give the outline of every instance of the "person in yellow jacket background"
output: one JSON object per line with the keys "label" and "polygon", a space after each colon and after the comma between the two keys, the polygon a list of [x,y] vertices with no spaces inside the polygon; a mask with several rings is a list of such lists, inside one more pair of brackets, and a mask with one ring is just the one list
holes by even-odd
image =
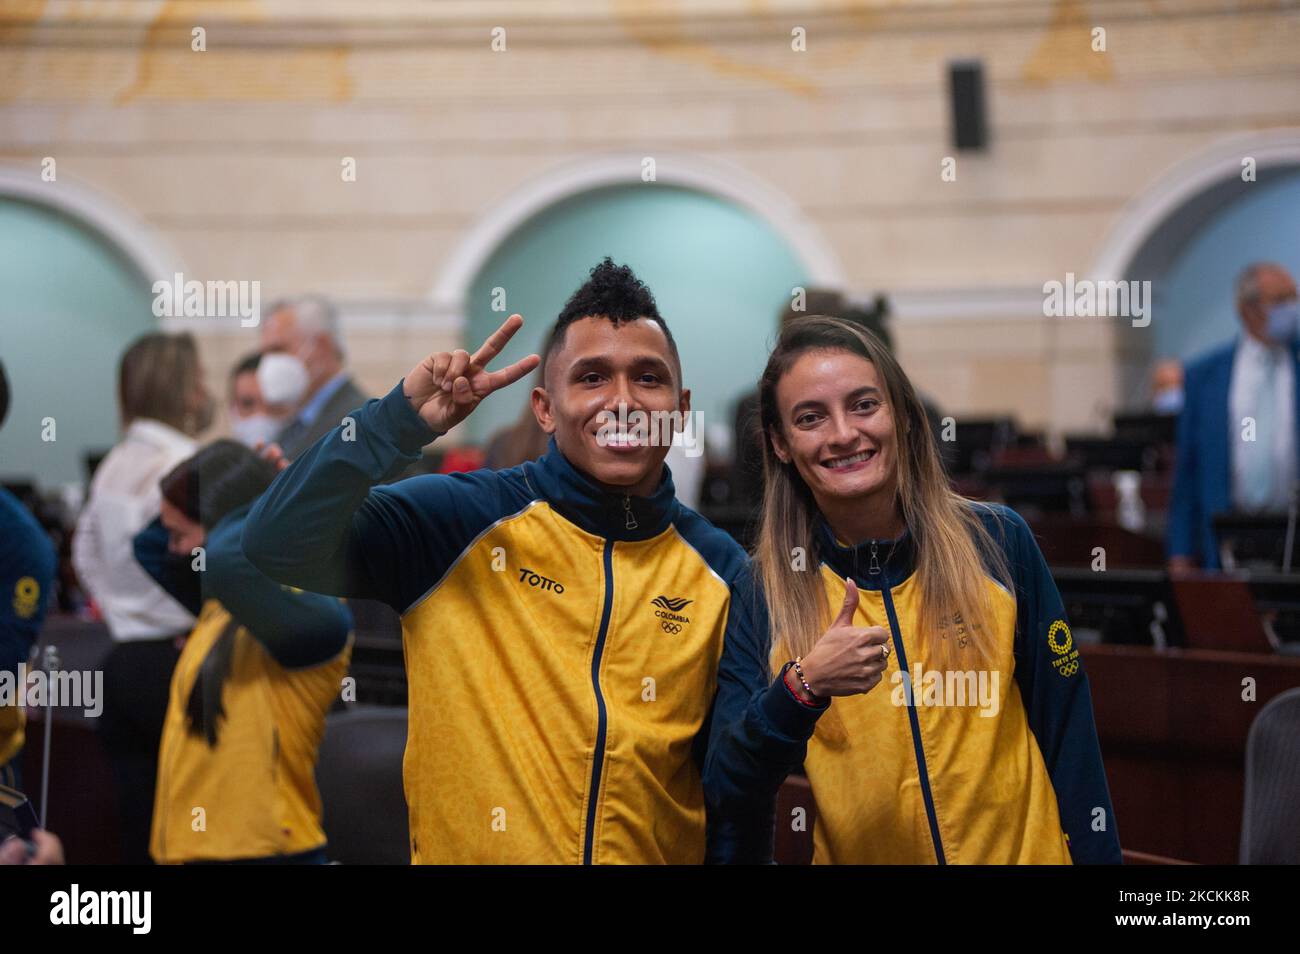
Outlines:
{"label": "person in yellow jacket background", "polygon": [[710,808],[744,830],[740,844],[771,845],[775,792],[788,772],[803,762],[815,798],[814,863],[1118,863],[1122,857],[1097,739],[1086,675],[1046,563],[1025,521],[1007,507],[970,501],[951,491],[917,393],[886,347],[869,330],[839,319],[813,316],[786,325],[760,381],[760,418],[765,439],[766,494],[755,560],[754,631],[771,630],[771,655],[724,653],[719,676],[719,709],[740,714],[714,727],[704,779]]}
{"label": "person in yellow jacket background", "polygon": [[[57,570],[57,558],[49,537],[30,511],[9,491],[0,486],[0,785],[22,790],[21,755],[26,735],[26,714],[16,689],[21,666],[27,663],[44,623]],[[0,361],[0,426],[6,418],[9,404],[9,390],[4,365]]]}
{"label": "person in yellow jacket background", "polygon": [[271,484],[277,468],[241,444],[222,440],[205,447],[162,478],[162,516],[135,537],[136,559],[174,596],[198,616],[173,673],[160,753],[150,850],[155,862],[325,863],[326,859],[321,800],[313,777],[326,717],[347,673],[351,650],[351,615],[340,600],[283,587],[262,575],[244,557],[239,538],[251,502]]}

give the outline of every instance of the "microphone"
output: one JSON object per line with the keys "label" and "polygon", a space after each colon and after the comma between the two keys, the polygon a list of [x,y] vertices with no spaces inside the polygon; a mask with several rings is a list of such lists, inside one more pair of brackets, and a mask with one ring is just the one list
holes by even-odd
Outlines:
{"label": "microphone", "polygon": [[[50,694],[50,702],[45,711],[40,807],[40,827],[45,830],[47,817],[52,725],[54,720],[53,693]],[[54,685],[55,672],[61,665],[57,648],[53,645],[47,645],[44,651],[43,664],[50,681],[50,685]]]}

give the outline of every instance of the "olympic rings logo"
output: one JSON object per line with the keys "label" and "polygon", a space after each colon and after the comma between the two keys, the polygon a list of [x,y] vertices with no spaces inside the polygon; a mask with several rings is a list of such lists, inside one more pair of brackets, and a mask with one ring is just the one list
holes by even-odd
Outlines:
{"label": "olympic rings logo", "polygon": [[677,623],[661,620],[661,628],[664,632],[675,635],[681,632],[681,625]]}
{"label": "olympic rings logo", "polygon": [[[1062,620],[1056,620],[1049,629],[1047,639],[1049,647],[1056,655],[1065,655],[1072,648],[1072,636],[1066,623]],[[1064,641],[1058,641],[1056,637],[1060,632],[1064,632]]]}

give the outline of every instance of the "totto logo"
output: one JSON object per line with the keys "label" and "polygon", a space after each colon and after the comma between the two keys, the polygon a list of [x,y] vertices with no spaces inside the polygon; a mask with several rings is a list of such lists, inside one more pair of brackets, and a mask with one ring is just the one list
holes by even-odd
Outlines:
{"label": "totto logo", "polygon": [[528,583],[531,587],[539,588],[559,594],[563,594],[565,587],[557,581],[543,576],[527,568],[521,568],[519,581]]}

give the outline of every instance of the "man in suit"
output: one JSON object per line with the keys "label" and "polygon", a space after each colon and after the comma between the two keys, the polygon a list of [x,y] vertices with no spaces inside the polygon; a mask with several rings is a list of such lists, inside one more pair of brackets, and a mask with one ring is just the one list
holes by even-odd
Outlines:
{"label": "man in suit", "polygon": [[284,355],[279,361],[293,361],[301,364],[301,370],[295,377],[304,382],[301,395],[292,395],[296,409],[276,438],[285,456],[292,459],[340,424],[342,418],[365,403],[370,397],[358,388],[344,367],[345,356],[338,328],[337,312],[329,302],[321,298],[311,296],[274,303],[261,327],[261,345],[263,353]]}
{"label": "man in suit", "polygon": [[1297,344],[1298,305],[1296,281],[1280,264],[1255,262],[1243,270],[1236,283],[1236,302],[1243,334],[1236,340],[1192,361],[1186,369],[1183,408],[1178,423],[1175,477],[1170,509],[1167,548],[1171,570],[1220,567],[1219,552],[1212,525],[1215,514],[1228,511],[1261,513],[1285,511],[1290,504],[1300,469],[1300,410],[1296,385],[1300,372]]}

